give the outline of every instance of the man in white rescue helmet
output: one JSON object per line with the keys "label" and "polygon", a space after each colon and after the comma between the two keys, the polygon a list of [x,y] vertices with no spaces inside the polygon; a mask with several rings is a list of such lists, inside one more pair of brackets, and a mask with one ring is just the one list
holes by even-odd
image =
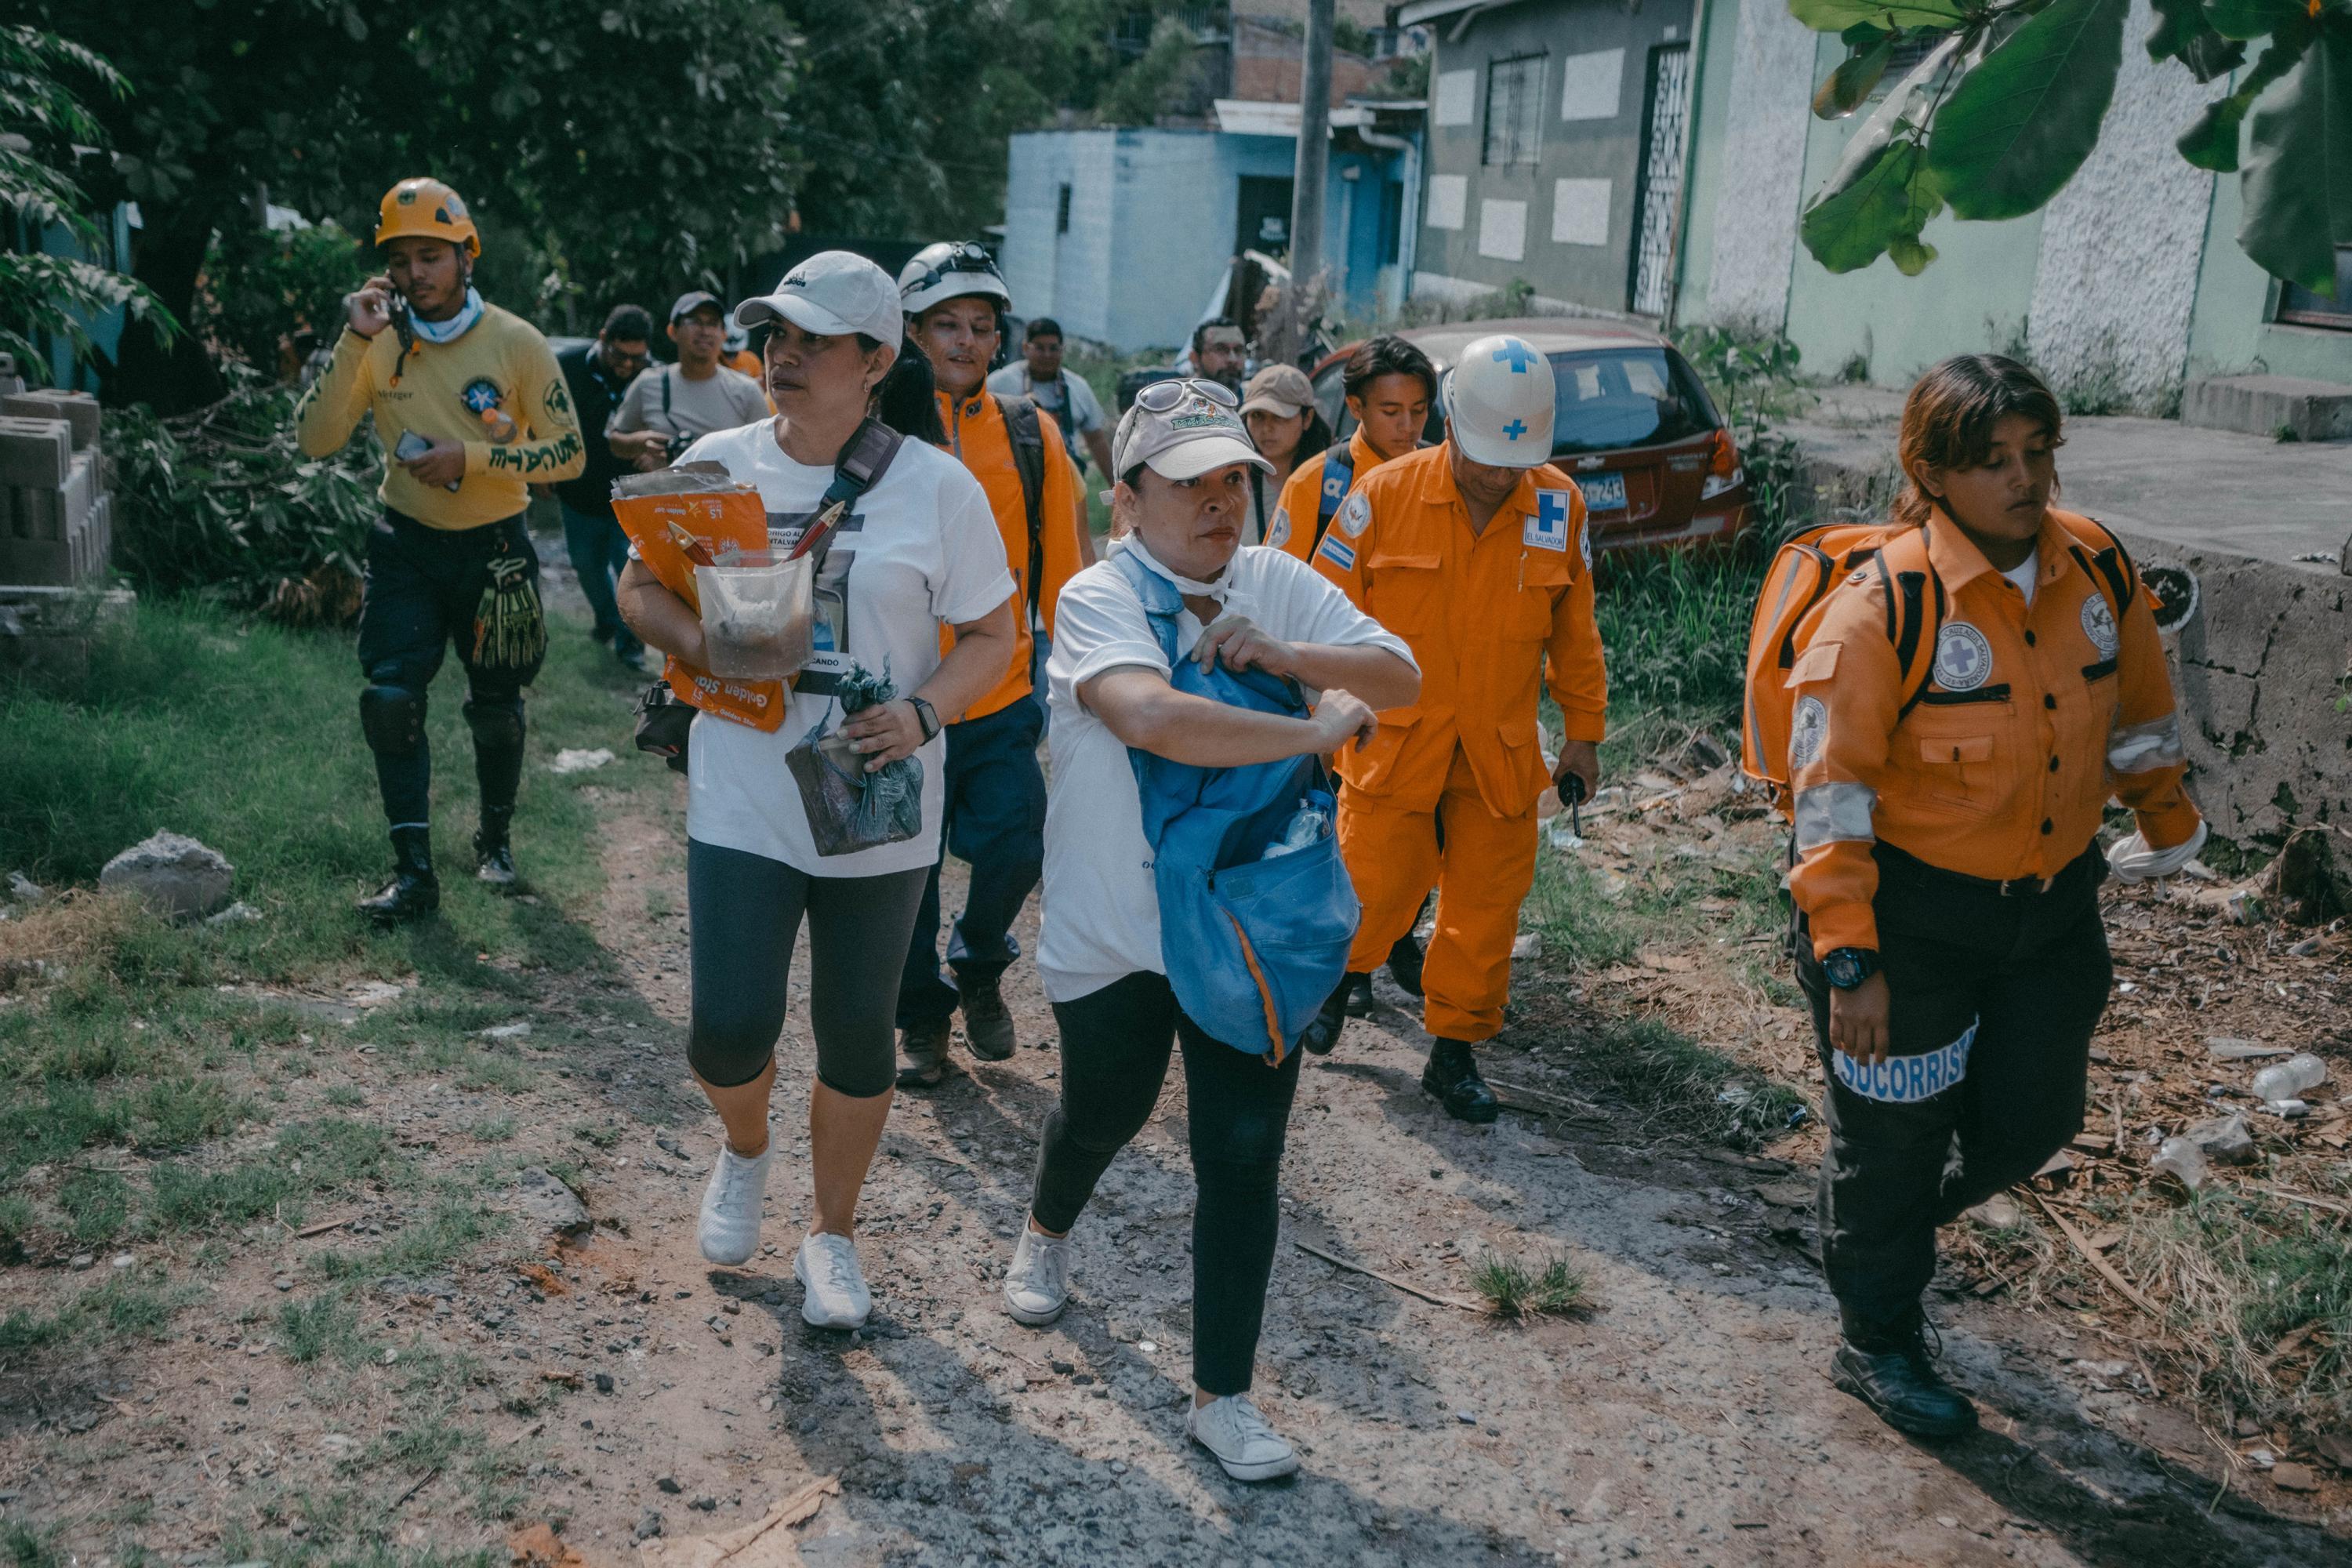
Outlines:
{"label": "man in white rescue helmet", "polygon": [[[1434,1042],[1421,1083],[1458,1121],[1493,1122],[1499,1106],[1476,1068],[1472,1047],[1500,1031],[1520,905],[1532,885],[1538,845],[1537,803],[1550,787],[1594,789],[1606,707],[1605,674],[1595,612],[1585,500],[1567,475],[1550,465],[1556,391],[1550,362],[1520,338],[1497,334],[1467,344],[1442,384],[1446,440],[1382,465],[1360,479],[1312,556],[1314,565],[1410,647],[1424,679],[1415,705],[1381,713],[1379,734],[1367,747],[1341,751],[1339,837],[1364,910],[1343,981],[1301,1042],[1311,1051],[1329,1052],[1345,1025],[1344,997],[1412,926],[1427,889],[1438,888],[1435,924],[1423,971],[1424,1023]],[[1562,715],[1565,735],[1556,770],[1545,765],[1538,706],[1547,685]]]}
{"label": "man in white rescue helmet", "polygon": [[1033,686],[1033,627],[1050,635],[1062,585],[1087,562],[1076,475],[1057,424],[1025,395],[992,392],[984,382],[1001,341],[1010,294],[988,249],[971,242],[940,242],[917,252],[898,277],[908,341],[930,361],[949,448],[980,481],[989,500],[1018,589],[1018,647],[1000,682],[961,715],[948,715],[943,854],[950,851],[971,866],[966,902],[947,943],[948,978],[940,969],[939,876],[935,868],[917,917],[897,1000],[903,1089],[932,1088],[947,1076],[952,1021],[961,1007],[970,1050],[982,1059],[1003,1060],[1015,1048],[1014,1023],[1000,992],[1002,973],[1020,953],[1010,927],[1042,875],[1046,790],[1036,752],[1045,717]]}

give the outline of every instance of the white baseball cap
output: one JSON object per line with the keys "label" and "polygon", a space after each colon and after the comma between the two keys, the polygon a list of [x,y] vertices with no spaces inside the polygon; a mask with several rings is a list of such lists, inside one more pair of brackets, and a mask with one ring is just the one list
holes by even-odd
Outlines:
{"label": "white baseball cap", "polygon": [[771,294],[743,300],[733,314],[736,324],[747,328],[778,316],[814,334],[830,336],[861,333],[896,348],[902,342],[903,326],[898,289],[889,274],[873,261],[849,251],[831,250],[814,255],[789,271]]}
{"label": "white baseball cap", "polygon": [[1233,393],[1219,384],[1190,378],[1154,383],[1143,387],[1118,426],[1113,444],[1114,477],[1123,476],[1140,462],[1170,480],[1189,479],[1233,464],[1247,463],[1271,473],[1274,466],[1256,452],[1238,415]]}

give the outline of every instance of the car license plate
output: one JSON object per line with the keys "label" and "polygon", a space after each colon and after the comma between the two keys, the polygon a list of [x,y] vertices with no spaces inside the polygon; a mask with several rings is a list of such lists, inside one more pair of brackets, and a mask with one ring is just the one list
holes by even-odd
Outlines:
{"label": "car license plate", "polygon": [[1576,481],[1585,499],[1590,511],[1598,512],[1622,510],[1628,506],[1624,476],[1615,473],[1597,473],[1578,478]]}

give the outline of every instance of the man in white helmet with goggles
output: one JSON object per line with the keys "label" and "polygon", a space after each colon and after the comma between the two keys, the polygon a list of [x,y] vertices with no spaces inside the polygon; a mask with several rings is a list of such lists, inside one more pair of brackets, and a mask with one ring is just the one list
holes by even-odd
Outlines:
{"label": "man in white helmet with goggles", "polygon": [[[1311,1051],[1329,1052],[1345,1025],[1344,996],[1412,926],[1427,889],[1437,886],[1436,928],[1423,968],[1424,1026],[1434,1039],[1422,1085],[1456,1120],[1491,1123],[1499,1106],[1477,1070],[1471,1047],[1500,1032],[1520,905],[1532,885],[1538,845],[1538,801],[1552,786],[1591,793],[1604,727],[1607,685],[1596,622],[1586,503],[1569,476],[1550,465],[1556,389],[1550,362],[1521,339],[1497,334],[1467,344],[1442,384],[1446,440],[1383,465],[1361,479],[1317,548],[1312,563],[1384,627],[1405,639],[1424,677],[1416,704],[1382,712],[1376,739],[1340,754],[1339,839],[1364,910],[1344,980],[1301,1042]],[[1565,735],[1557,769],[1545,765],[1538,706],[1547,685],[1562,715]]]}

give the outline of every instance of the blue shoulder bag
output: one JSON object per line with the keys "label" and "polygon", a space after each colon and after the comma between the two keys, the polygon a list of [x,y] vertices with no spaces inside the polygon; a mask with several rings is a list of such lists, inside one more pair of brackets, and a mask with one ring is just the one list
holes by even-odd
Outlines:
{"label": "blue shoulder bag", "polygon": [[[1153,849],[1163,961],[1180,1006],[1210,1037],[1279,1066],[1342,976],[1361,910],[1337,843],[1335,795],[1319,757],[1307,756],[1229,768],[1202,768],[1129,748],[1141,802],[1144,834]],[[1304,718],[1310,710],[1297,682],[1217,665],[1208,671],[1178,654],[1177,622],[1183,606],[1177,587],[1123,551],[1111,557],[1143,605],[1178,691],[1243,708]],[[1312,841],[1266,859],[1265,851],[1285,838],[1300,812],[1320,811],[1321,828]]]}

